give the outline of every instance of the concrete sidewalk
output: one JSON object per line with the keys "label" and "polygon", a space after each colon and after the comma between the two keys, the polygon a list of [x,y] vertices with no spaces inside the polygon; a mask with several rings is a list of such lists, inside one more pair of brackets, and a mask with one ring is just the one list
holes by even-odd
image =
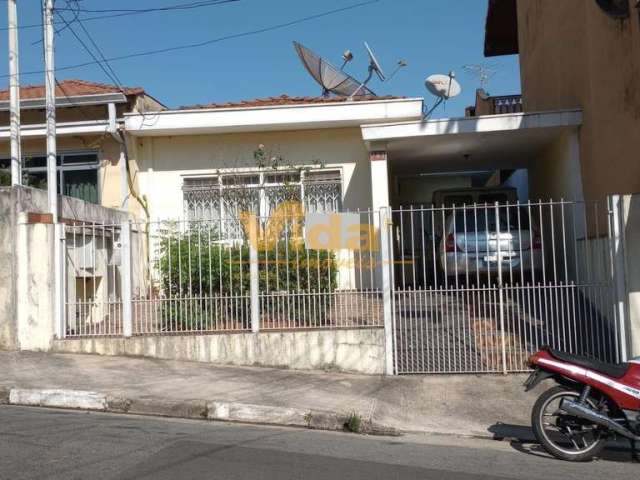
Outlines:
{"label": "concrete sidewalk", "polygon": [[[351,375],[326,372],[305,372],[260,368],[225,367],[207,364],[149,359],[68,354],[53,354],[0,351],[0,385],[7,401],[11,387],[11,403],[84,408],[82,402],[95,402],[94,409],[120,412],[307,426],[318,428],[340,429],[350,414],[358,413],[372,432],[422,432],[480,436],[529,438],[529,414],[538,392],[524,393],[521,385],[525,377],[521,375],[445,375],[390,377]],[[87,393],[84,398],[74,390]]]}

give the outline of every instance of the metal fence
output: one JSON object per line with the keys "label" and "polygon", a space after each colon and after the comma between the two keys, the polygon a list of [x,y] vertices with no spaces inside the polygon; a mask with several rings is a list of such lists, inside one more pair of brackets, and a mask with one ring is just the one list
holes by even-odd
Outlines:
{"label": "metal fence", "polygon": [[[277,218],[247,218],[244,225],[242,219],[126,223],[121,225],[67,225],[66,230],[66,336],[176,334],[274,330],[379,327],[383,325],[382,294],[375,284],[370,252],[363,250],[306,249],[302,236],[304,216],[291,213]],[[252,242],[247,233],[248,223],[254,222],[259,236]],[[363,223],[373,222],[373,212],[359,212]]]}
{"label": "metal fence", "polygon": [[449,206],[355,212],[362,228],[375,236],[373,243],[361,242],[346,247],[308,248],[305,243],[305,216],[300,210],[285,210],[270,218],[243,216],[214,219],[124,223],[119,225],[67,224],[64,243],[66,337],[153,335],[353,328],[385,328],[388,373],[518,372],[527,369],[527,357],[544,345],[609,361],[621,361],[624,342],[619,297],[616,290],[617,263],[614,209],[580,202],[548,202]]}
{"label": "metal fence", "polygon": [[393,211],[394,269],[394,369],[399,373],[509,372],[527,370],[527,357],[544,345],[613,362],[619,361],[621,340],[615,310],[614,272],[612,238],[609,226],[610,212],[597,204],[559,201],[506,204],[415,208]]}

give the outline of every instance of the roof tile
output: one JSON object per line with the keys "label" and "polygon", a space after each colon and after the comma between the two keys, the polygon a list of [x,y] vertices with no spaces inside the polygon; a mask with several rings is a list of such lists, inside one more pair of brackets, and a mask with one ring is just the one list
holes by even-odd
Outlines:
{"label": "roof tile", "polygon": [[[56,97],[92,95],[101,94],[117,93],[121,92],[120,88],[114,85],[92,82],[76,79],[60,80],[56,86]],[[45,89],[44,85],[27,85],[20,88],[20,95],[21,99],[36,99],[45,97]],[[144,89],[140,87],[123,87],[122,92],[126,95],[136,95],[144,93]],[[9,100],[9,89],[0,90],[0,101],[5,101]]]}
{"label": "roof tile", "polygon": [[[335,103],[348,101],[348,97],[321,97],[299,96],[289,96],[285,94],[279,96],[253,99],[254,100],[244,100],[233,102],[202,104],[178,107],[182,110],[203,109],[245,108],[251,108],[271,106],[297,105],[310,104]],[[354,101],[379,100],[397,99],[405,97],[389,96],[359,96],[354,98]]]}

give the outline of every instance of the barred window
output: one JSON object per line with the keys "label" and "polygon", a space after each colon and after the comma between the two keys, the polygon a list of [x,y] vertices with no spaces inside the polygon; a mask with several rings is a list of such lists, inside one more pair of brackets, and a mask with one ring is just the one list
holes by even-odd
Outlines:
{"label": "barred window", "polygon": [[301,201],[306,211],[319,212],[336,212],[342,210],[342,185],[341,172],[337,170],[322,170],[320,171],[284,171],[249,173],[234,173],[202,177],[184,177],[183,182],[183,194],[185,214],[190,221],[209,221],[218,222],[225,238],[230,239],[242,239],[242,228],[239,221],[239,215],[243,212],[250,212],[266,220],[279,204],[288,201]]}

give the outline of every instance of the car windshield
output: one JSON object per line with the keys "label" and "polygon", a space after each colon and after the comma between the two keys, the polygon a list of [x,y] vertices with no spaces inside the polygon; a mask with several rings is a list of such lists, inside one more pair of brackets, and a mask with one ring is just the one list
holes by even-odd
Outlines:
{"label": "car windshield", "polygon": [[[455,225],[456,232],[476,232],[497,231],[496,218],[496,212],[494,207],[481,208],[470,208],[456,212]],[[500,231],[508,231],[529,230],[530,222],[529,211],[525,208],[512,207],[499,207]]]}

